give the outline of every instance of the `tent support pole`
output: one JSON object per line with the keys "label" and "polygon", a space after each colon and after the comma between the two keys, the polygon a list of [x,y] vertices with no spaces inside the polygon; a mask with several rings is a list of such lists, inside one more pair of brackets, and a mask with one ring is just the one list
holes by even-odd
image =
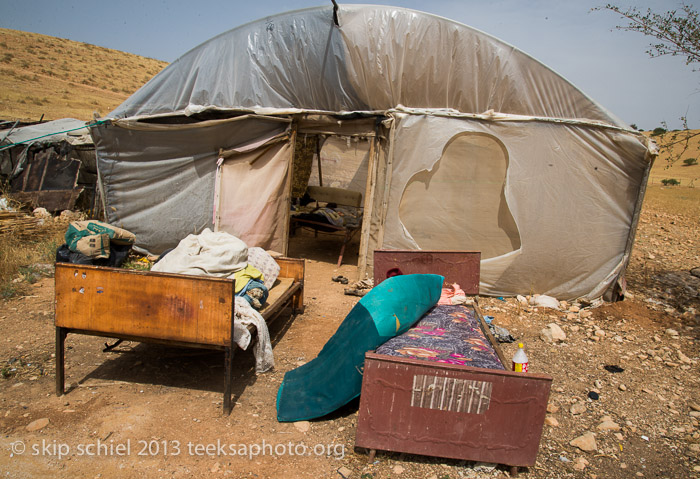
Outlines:
{"label": "tent support pole", "polygon": [[376,171],[378,163],[376,157],[377,147],[376,149],[377,135],[370,142],[368,173],[368,179],[364,199],[363,214],[359,254],[359,278],[362,279],[366,276],[367,262],[367,257],[369,253],[369,238],[371,230],[371,226],[377,175]]}

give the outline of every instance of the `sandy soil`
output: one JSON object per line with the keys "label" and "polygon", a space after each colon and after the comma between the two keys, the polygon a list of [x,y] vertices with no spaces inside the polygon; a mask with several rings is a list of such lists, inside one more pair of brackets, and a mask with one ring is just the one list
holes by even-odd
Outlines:
{"label": "sandy soil", "polygon": [[[0,303],[0,368],[5,378],[0,380],[0,474],[4,477],[243,477],[416,478],[505,477],[508,468],[393,453],[379,453],[371,465],[365,452],[354,448],[357,401],[323,420],[293,424],[276,422],[275,397],[285,372],[313,359],[359,298],[342,294],[345,286],[330,280],[337,273],[356,280],[357,268],[347,264],[335,269],[340,239],[302,234],[294,239],[290,255],[307,257],[305,313],[294,317],[284,316],[271,326],[276,364],[275,371],[255,376],[252,352],[238,352],[235,361],[235,406],[231,416],[222,416],[223,353],[126,342],[111,352],[103,353],[104,339],[71,334],[67,342],[67,395],[56,397],[53,314],[53,278],[45,278],[32,286],[31,295]],[[631,294],[625,301],[592,309],[573,304],[564,311],[523,307],[514,299],[481,298],[483,311],[527,345],[532,371],[550,374],[554,379],[537,465],[522,472],[522,477],[651,478],[700,478],[700,400],[698,396],[699,320],[698,279],[687,272],[700,265],[697,214],[686,217],[665,214],[646,206],[628,275]],[[564,342],[547,343],[540,339],[540,331],[548,324],[557,323],[568,336]],[[596,451],[585,452],[569,443],[586,432],[595,432]],[[606,371],[604,365],[617,365],[625,370],[619,374]],[[514,344],[503,344],[506,357],[515,353]],[[358,255],[355,244],[345,257],[351,262]],[[599,393],[599,400],[588,399],[590,390]]]}

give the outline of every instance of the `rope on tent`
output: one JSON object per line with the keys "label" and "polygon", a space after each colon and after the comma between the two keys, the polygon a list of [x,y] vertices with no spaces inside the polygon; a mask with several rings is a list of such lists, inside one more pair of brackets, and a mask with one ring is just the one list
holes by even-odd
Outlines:
{"label": "rope on tent", "polygon": [[46,134],[41,136],[19,142],[13,143],[6,145],[0,146],[0,151],[19,145],[35,141],[42,138],[78,130],[85,128],[102,125],[108,122],[107,120],[99,120],[89,124],[79,127]]}

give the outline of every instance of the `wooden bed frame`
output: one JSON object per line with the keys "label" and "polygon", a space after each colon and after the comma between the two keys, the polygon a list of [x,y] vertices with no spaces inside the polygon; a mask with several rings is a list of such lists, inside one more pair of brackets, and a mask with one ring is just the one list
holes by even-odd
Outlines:
{"label": "wooden bed frame", "polygon": [[[55,275],[56,379],[56,391],[59,396],[64,394],[65,374],[65,342],[67,334],[72,333],[178,346],[225,350],[225,369],[223,411],[229,415],[232,405],[231,401],[232,361],[236,348],[233,338],[235,296],[233,279],[129,270],[115,268],[57,263]],[[272,322],[287,306],[291,306],[293,314],[303,312],[303,293],[305,266],[304,259],[275,258],[280,267],[279,276],[271,289],[266,303],[260,312],[267,323]],[[255,339],[255,327],[251,325],[247,327]]]}
{"label": "wooden bed frame", "polygon": [[[449,458],[511,465],[511,474],[517,474],[518,466],[534,466],[539,446],[552,379],[542,374],[511,372],[510,366],[484,322],[477,304],[472,307],[483,331],[507,370],[487,369],[377,354],[373,352],[366,353],[355,446],[368,449],[373,462],[376,449]],[[449,251],[387,251],[374,251],[375,285],[395,273],[433,273],[445,276],[445,285],[457,282],[468,295],[478,293],[480,253]],[[473,404],[457,406],[465,391],[478,399]],[[426,395],[440,400],[424,400]]]}

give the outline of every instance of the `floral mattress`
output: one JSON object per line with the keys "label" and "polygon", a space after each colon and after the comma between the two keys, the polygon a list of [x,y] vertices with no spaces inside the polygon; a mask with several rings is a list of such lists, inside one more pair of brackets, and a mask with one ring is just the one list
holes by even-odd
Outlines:
{"label": "floral mattress", "polygon": [[496,353],[480,328],[473,309],[463,305],[436,305],[408,331],[389,340],[376,349],[376,353],[380,354],[445,363],[492,369],[504,369]]}

